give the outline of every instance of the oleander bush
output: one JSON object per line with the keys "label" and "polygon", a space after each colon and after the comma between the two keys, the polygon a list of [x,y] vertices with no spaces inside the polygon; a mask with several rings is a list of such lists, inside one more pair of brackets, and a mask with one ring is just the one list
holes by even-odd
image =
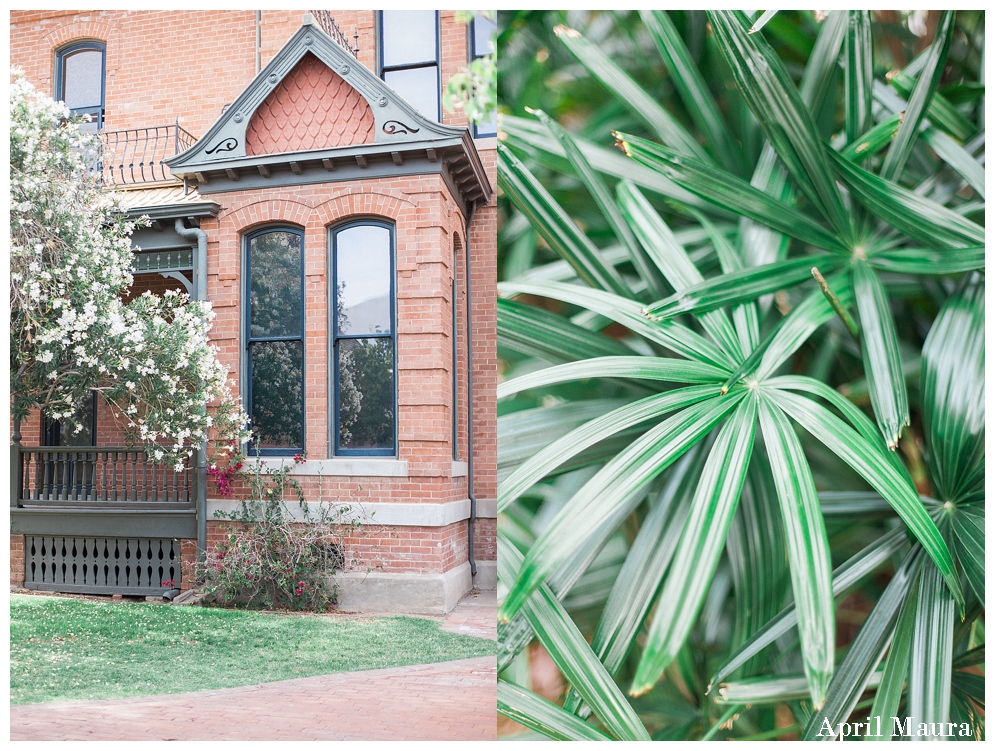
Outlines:
{"label": "oleander bush", "polygon": [[[984,12],[707,12],[499,12],[499,358],[499,711],[535,733],[562,739],[830,739],[836,735],[984,738]],[[553,659],[563,691],[537,692],[537,644]]]}

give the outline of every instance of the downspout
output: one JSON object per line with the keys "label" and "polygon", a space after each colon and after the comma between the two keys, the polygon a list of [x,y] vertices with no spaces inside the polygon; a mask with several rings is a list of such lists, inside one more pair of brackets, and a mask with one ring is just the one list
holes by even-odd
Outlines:
{"label": "downspout", "polygon": [[[207,301],[207,234],[199,228],[187,228],[182,217],[175,221],[175,231],[183,238],[197,241],[196,261],[193,272],[193,282],[194,300]],[[201,443],[197,452],[196,475],[197,499],[196,517],[197,521],[197,549],[198,561],[204,561],[206,554],[206,505],[207,479],[206,440]]]}
{"label": "downspout", "polygon": [[474,488],[473,412],[472,304],[470,254],[470,225],[476,209],[476,202],[469,205],[464,236],[464,245],[467,295],[466,315],[467,325],[467,402],[468,406],[467,463],[467,490],[470,503],[470,514],[468,522],[468,559],[471,566],[471,575],[476,576],[477,568],[474,556],[474,545],[473,540],[476,517],[476,501]]}
{"label": "downspout", "polygon": [[261,11],[256,9],[255,14],[256,48],[255,51],[255,72],[257,76],[261,68]]}

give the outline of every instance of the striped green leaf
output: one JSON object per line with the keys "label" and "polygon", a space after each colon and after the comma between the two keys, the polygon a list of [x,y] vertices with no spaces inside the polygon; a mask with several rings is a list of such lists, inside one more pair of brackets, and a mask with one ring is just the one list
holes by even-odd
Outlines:
{"label": "striped green leaf", "polygon": [[581,327],[564,318],[544,309],[499,297],[497,303],[497,327],[502,346],[507,346],[517,351],[556,362],[571,361],[601,356],[624,356],[632,354],[632,350],[621,342]]}
{"label": "striped green leaf", "polygon": [[499,183],[505,194],[527,218],[547,243],[576,270],[578,276],[593,287],[609,291],[622,296],[629,294],[628,289],[613,267],[605,264],[598,249],[582,232],[542,185],[520,161],[504,145],[498,143],[498,171]]}
{"label": "striped green leaf", "polygon": [[951,247],[976,246],[984,243],[984,228],[965,218],[948,208],[871,174],[831,151],[829,153],[836,170],[855,198],[874,215],[890,224],[912,238],[935,247]]}
{"label": "striped green leaf", "polygon": [[742,11],[709,11],[709,16],[720,48],[728,62],[739,88],[775,150],[801,190],[845,243],[852,235],[851,221],[826,159],[825,151],[812,118],[781,61],[759,34],[747,34],[749,23]]}
{"label": "striped green leaf", "polygon": [[951,674],[954,616],[954,603],[940,573],[935,566],[925,563],[921,574],[915,621],[913,629],[907,703],[907,711],[914,726],[924,722],[930,728],[948,722],[951,692]]}
{"label": "striped green leaf", "polygon": [[[607,729],[619,740],[650,740],[649,735],[624,696],[593,653],[580,631],[548,588],[543,586],[524,603],[522,609],[537,638],[568,682],[578,691]],[[522,564],[522,555],[499,535],[498,566],[499,577],[506,585],[514,581]]]}
{"label": "striped green leaf", "polygon": [[625,378],[682,383],[705,383],[722,381],[727,374],[716,368],[696,362],[670,358],[634,357],[598,357],[539,370],[499,384],[496,398],[502,399],[521,391],[578,379],[599,378]]}
{"label": "striped green leaf", "polygon": [[847,143],[852,144],[870,128],[872,122],[873,76],[873,45],[871,31],[871,19],[869,10],[850,10],[848,14],[848,25],[845,46],[844,85],[844,120]]}
{"label": "striped green leaf", "polygon": [[898,338],[887,295],[881,282],[865,260],[857,260],[852,267],[852,277],[855,303],[859,315],[861,352],[870,392],[871,401],[878,424],[889,448],[894,449],[897,445],[902,429],[910,422],[908,400],[898,343]]}
{"label": "striped green leaf", "polygon": [[759,406],[760,423],[784,522],[791,575],[806,677],[814,706],[821,706],[834,666],[835,624],[830,553],[818,497],[806,457],[790,423],[781,411],[764,399]]}
{"label": "striped green leaf", "polygon": [[868,257],[867,262],[872,268],[882,271],[907,274],[926,275],[958,274],[974,270],[982,270],[985,265],[985,246],[935,249],[927,248],[901,248],[876,252]]}
{"label": "striped green leaf", "polygon": [[679,152],[707,162],[712,160],[702,147],[680,123],[595,44],[585,38],[576,30],[563,26],[558,26],[555,31],[558,38],[586,69],[599,81],[638,119],[665,144]]}
{"label": "striped green leaf", "polygon": [[582,720],[546,699],[526,689],[499,678],[497,685],[497,709],[498,713],[553,740],[570,741],[610,741],[610,738]]}
{"label": "striped green leaf", "polygon": [[728,173],[649,141],[616,131],[615,136],[624,152],[638,162],[659,172],[670,180],[710,203],[723,208],[732,210],[818,248],[839,252],[847,252],[847,246],[839,237],[812,220],[760,190]]}
{"label": "striped green leaf", "polygon": [[626,502],[637,489],[645,486],[705,435],[742,400],[745,392],[739,391],[694,404],[660,423],[622,451],[589,481],[563,508],[545,530],[530,551],[520,573],[499,610],[499,618],[506,621],[519,610],[527,597],[572,554],[580,542],[601,526],[617,505]]}
{"label": "striped green leaf", "polygon": [[630,694],[638,696],[650,690],[680,650],[696,620],[724,546],[726,534],[736,510],[753,447],[757,410],[756,397],[751,394],[740,402],[735,412],[723,426],[711,449],[692,501],[690,514],[656,608],[643,652],[636,670]]}
{"label": "striped green leaf", "polygon": [[798,422],[810,433],[847,463],[886,499],[890,502],[941,572],[963,613],[963,596],[958,577],[949,549],[915,491],[907,475],[903,475],[896,469],[895,464],[872,443],[826,409],[811,401],[779,389],[772,389],[769,393],[774,402]]}

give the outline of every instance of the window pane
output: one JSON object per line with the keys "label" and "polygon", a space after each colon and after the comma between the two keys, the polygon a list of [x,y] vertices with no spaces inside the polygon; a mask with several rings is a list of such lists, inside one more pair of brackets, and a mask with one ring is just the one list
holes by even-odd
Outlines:
{"label": "window pane", "polygon": [[85,107],[99,107],[103,105],[103,52],[98,50],[83,50],[63,57],[62,99],[70,109]]}
{"label": "window pane", "polygon": [[492,35],[496,28],[495,22],[487,19],[481,15],[476,15],[473,20],[473,28],[474,40],[473,55],[477,57],[492,53],[494,51],[492,43]]}
{"label": "window pane", "polygon": [[410,11],[382,11],[383,67],[437,61],[437,47],[436,12],[420,10]]}
{"label": "window pane", "polygon": [[301,448],[303,444],[303,345],[301,341],[255,342],[250,345],[249,353],[251,373],[251,400],[250,409],[253,441],[258,440],[260,448]]}
{"label": "window pane", "polygon": [[255,338],[301,335],[302,294],[301,285],[302,258],[301,253],[301,235],[288,232],[270,232],[253,238],[250,243],[250,337]]}
{"label": "window pane", "polygon": [[439,118],[439,85],[436,66],[432,65],[428,67],[393,71],[389,71],[384,74],[385,82],[428,119],[438,122]]}
{"label": "window pane", "polygon": [[475,136],[480,137],[495,136],[497,132],[496,123],[496,116],[492,115],[489,119],[480,122],[476,124],[476,129]]}
{"label": "window pane", "polygon": [[388,334],[392,332],[391,300],[391,261],[390,232],[387,228],[375,226],[355,226],[338,232],[335,239],[338,328],[338,335],[377,334]]}
{"label": "window pane", "polygon": [[338,341],[338,404],[339,448],[344,449],[394,449],[394,399],[393,340],[387,337],[364,339],[347,339]]}

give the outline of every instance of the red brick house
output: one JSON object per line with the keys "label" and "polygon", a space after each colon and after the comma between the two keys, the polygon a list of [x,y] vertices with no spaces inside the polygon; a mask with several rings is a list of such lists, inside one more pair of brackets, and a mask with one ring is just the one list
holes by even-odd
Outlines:
{"label": "red brick house", "polygon": [[[211,335],[235,381],[259,442],[257,462],[276,467],[304,450],[309,460],[292,471],[312,501],[349,504],[366,524],[345,553],[365,566],[339,575],[341,608],[447,612],[468,589],[496,586],[495,129],[487,125],[468,128],[462,113],[446,113],[440,103],[446,80],[489,44],[489,23],[479,19],[467,27],[445,11],[12,11],[11,59],[37,87],[93,119],[105,142],[104,176],[123,192],[131,216],[149,215],[153,225],[135,232],[135,294],[176,288],[211,302],[217,317]],[[181,474],[152,466],[138,449],[127,449],[113,414],[95,398],[87,430],[75,437],[37,413],[12,430],[11,582],[28,588],[68,592],[157,594],[169,579],[189,588],[195,558],[221,531],[213,512],[232,507],[208,479],[200,451]]]}

